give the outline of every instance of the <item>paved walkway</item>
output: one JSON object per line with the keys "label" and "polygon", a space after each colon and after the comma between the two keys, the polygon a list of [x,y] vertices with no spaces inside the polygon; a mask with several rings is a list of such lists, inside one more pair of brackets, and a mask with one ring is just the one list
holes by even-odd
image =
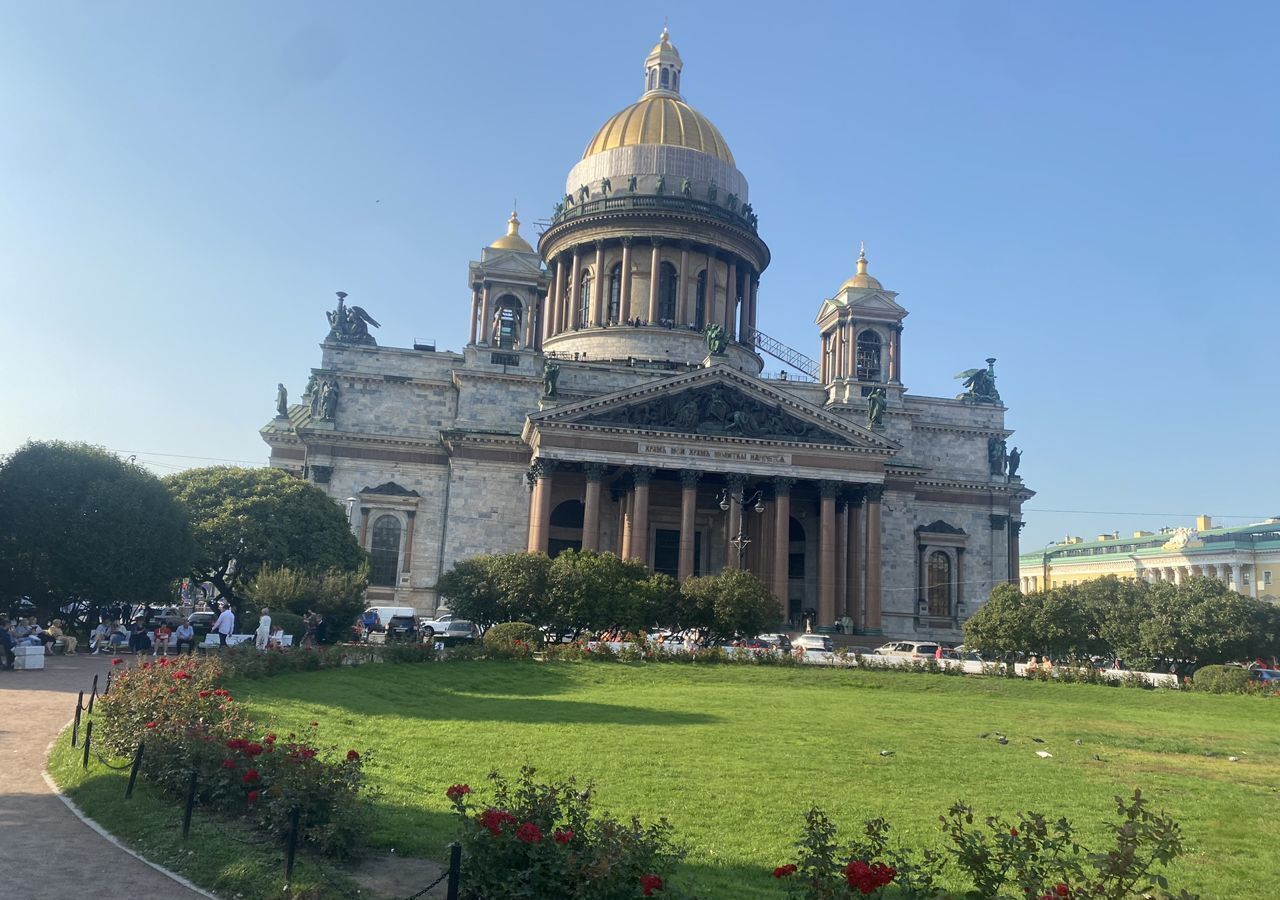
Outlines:
{"label": "paved walkway", "polygon": [[96,900],[137,900],[141,898],[173,898],[191,900],[202,897],[124,852],[81,822],[50,789],[42,777],[48,745],[74,714],[77,691],[90,689],[94,673],[100,674],[100,685],[104,683],[111,657],[80,654],[75,657],[49,656],[44,671],[0,671],[0,858],[9,861],[9,869],[24,872],[13,882],[7,875],[5,895],[33,900],[60,900],[89,894]]}

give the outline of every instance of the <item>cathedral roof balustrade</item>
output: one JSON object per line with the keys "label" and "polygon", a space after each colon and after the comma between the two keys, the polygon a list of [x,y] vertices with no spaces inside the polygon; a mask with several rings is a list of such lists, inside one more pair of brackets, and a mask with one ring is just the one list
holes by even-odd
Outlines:
{"label": "cathedral roof balustrade", "polygon": [[551,227],[590,215],[618,211],[692,212],[746,229],[754,234],[758,232],[758,222],[753,212],[745,215],[739,210],[732,210],[720,204],[678,195],[631,195],[627,196],[612,196],[559,206],[551,219]]}

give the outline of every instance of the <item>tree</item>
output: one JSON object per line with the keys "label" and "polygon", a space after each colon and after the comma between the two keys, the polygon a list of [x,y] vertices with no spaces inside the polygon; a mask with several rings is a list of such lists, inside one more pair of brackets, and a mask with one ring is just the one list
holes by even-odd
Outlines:
{"label": "tree", "polygon": [[681,595],[693,625],[703,629],[712,643],[724,643],[739,637],[751,637],[773,627],[780,621],[782,613],[777,601],[761,580],[745,570],[729,569],[718,575],[697,577],[686,580],[681,587]]}
{"label": "tree", "polygon": [[551,563],[548,575],[549,625],[563,633],[612,628],[639,630],[650,627],[655,623],[646,619],[651,607],[648,582],[650,574],[644,564],[636,560],[624,560],[611,553],[571,550],[560,553]]}
{"label": "tree", "polygon": [[175,498],[187,509],[196,541],[196,554],[192,573],[197,580],[210,582],[237,607],[241,603],[240,585],[251,581],[265,564],[311,572],[334,571],[355,572],[368,563],[368,554],[357,544],[342,509],[317,488],[283,470],[271,468],[208,467],[177,473],[164,480]]}
{"label": "tree", "polygon": [[521,622],[544,624],[550,619],[550,607],[548,595],[548,582],[551,560],[546,554],[538,553],[517,552],[486,556],[488,580],[498,599],[499,607],[499,621]]}
{"label": "tree", "polygon": [[438,579],[437,590],[440,596],[446,600],[449,608],[457,617],[474,622],[483,629],[503,620],[502,603],[490,576],[490,562],[493,556],[478,556],[457,562],[451,570],[445,573]]}
{"label": "tree", "polygon": [[1033,623],[1039,603],[1037,595],[1024,595],[1015,585],[1001,584],[994,588],[989,598],[964,624],[965,647],[994,658],[1017,652],[1035,652]]}
{"label": "tree", "polygon": [[301,616],[312,610],[322,615],[329,626],[325,629],[326,640],[337,639],[356,618],[365,605],[364,595],[368,585],[368,565],[363,565],[355,571],[331,570],[319,573],[282,567],[263,566],[247,586],[246,595],[256,606],[263,606]]}
{"label": "tree", "polygon": [[35,606],[32,612],[47,620],[70,602],[85,601],[89,604],[159,602],[169,598],[174,581],[187,571],[193,556],[192,535],[185,512],[171,497],[160,480],[136,465],[127,463],[103,449],[80,443],[30,442],[0,463],[0,597],[9,605],[28,598]]}
{"label": "tree", "polygon": [[1274,643],[1269,642],[1270,612],[1263,601],[1257,601],[1232,591],[1226,584],[1215,579],[1192,577],[1179,586],[1165,582],[1152,586],[1150,610],[1141,627],[1144,650],[1149,657],[1179,660],[1194,660],[1200,665],[1238,661],[1275,652]]}

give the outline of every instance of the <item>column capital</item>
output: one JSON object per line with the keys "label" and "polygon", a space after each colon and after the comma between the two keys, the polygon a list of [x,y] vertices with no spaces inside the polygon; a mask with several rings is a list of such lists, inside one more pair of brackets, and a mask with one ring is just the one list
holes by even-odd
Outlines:
{"label": "column capital", "polygon": [[634,240],[633,236],[628,235],[620,238],[621,245],[624,247],[628,247],[632,246]]}
{"label": "column capital", "polygon": [[990,517],[990,525],[993,530],[1004,530],[1009,522],[1009,518],[1007,515],[993,514]]}
{"label": "column capital", "polygon": [[820,494],[823,499],[834,498],[839,496],[843,488],[843,483],[837,481],[825,480],[820,482]]}
{"label": "column capital", "polygon": [[656,471],[655,467],[643,466],[636,466],[631,468],[631,473],[633,481],[638,485],[648,485]]}
{"label": "column capital", "polygon": [[596,239],[592,242],[597,251],[598,251],[603,249],[606,243],[605,239]]}
{"label": "column capital", "polygon": [[587,480],[592,481],[600,481],[607,472],[610,467],[608,465],[596,463],[590,463],[584,466],[584,470]]}
{"label": "column capital", "polygon": [[789,496],[793,487],[797,480],[793,477],[781,476],[775,476],[772,480],[773,490],[775,496]]}
{"label": "column capital", "polygon": [[726,476],[726,480],[731,489],[740,492],[744,489],[748,479],[748,476],[738,473],[732,473]]}
{"label": "column capital", "polygon": [[556,465],[556,461],[544,458],[535,458],[526,474],[526,480],[531,487],[537,480],[550,477]]}
{"label": "column capital", "polygon": [[879,503],[882,499],[884,488],[882,484],[867,484],[862,489],[864,498],[870,502]]}
{"label": "column capital", "polygon": [[682,239],[679,243],[682,250],[686,251],[690,250],[692,246],[692,242],[687,239]]}
{"label": "column capital", "polygon": [[650,241],[653,246],[658,247],[662,246],[665,242],[665,238],[661,236],[650,236]]}
{"label": "column capital", "polygon": [[681,484],[685,487],[695,487],[702,476],[701,471],[685,469],[680,471],[680,476]]}

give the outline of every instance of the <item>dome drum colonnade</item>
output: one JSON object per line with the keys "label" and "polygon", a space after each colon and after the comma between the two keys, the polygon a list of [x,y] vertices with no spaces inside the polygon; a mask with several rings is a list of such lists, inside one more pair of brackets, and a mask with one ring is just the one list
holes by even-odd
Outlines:
{"label": "dome drum colonnade", "polygon": [[[798,575],[791,565],[797,549],[806,556],[810,545],[816,553],[817,622],[826,627],[847,616],[859,631],[875,633],[881,629],[881,521],[883,488],[881,484],[736,473],[721,475],[698,470],[646,466],[613,466],[537,457],[527,475],[531,488],[528,552],[548,553],[552,541],[552,511],[567,499],[582,497],[581,550],[606,550],[658,570],[655,543],[661,524],[678,533],[678,563],[672,575],[679,581],[716,571],[743,568],[761,579],[782,604],[785,616],[789,599],[803,594],[804,565]],[[706,547],[698,546],[695,535],[710,530],[726,537],[717,547],[724,554],[720,560],[711,559]],[[793,540],[798,520],[810,520],[816,513],[819,534],[810,544]],[[602,535],[605,490],[617,508],[618,520],[608,541]],[[699,529],[694,519],[709,519],[709,529]],[[695,569],[695,547],[701,551]]]}

